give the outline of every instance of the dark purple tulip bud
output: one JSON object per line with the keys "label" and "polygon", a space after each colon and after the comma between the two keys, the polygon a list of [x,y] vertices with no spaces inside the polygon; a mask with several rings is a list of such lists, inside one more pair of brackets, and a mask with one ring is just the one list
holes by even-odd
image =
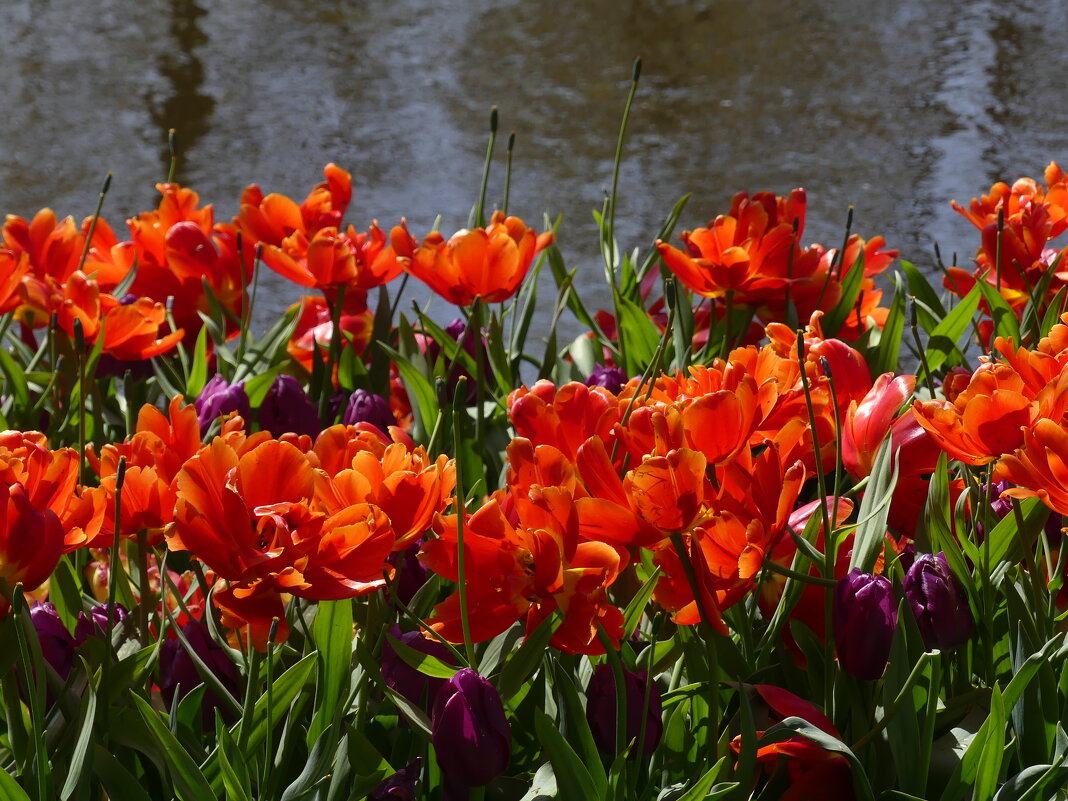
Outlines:
{"label": "dark purple tulip bud", "polygon": [[306,434],[313,438],[320,434],[321,428],[316,407],[296,379],[288,375],[280,375],[274,381],[268,391],[259,409],[259,421],[261,429],[269,431],[276,438],[286,433]]}
{"label": "dark purple tulip bud", "polygon": [[409,605],[416,594],[428,580],[430,576],[430,572],[418,558],[417,554],[422,547],[423,541],[421,540],[404,550],[391,552],[385,561],[397,569],[396,579],[390,589],[403,604]]}
{"label": "dark purple tulip bud", "polygon": [[432,740],[439,765],[448,780],[471,787],[484,786],[505,772],[510,760],[511,736],[503,705],[499,695],[491,683],[470,668],[463,668],[447,681],[437,694],[432,716]]}
{"label": "dark purple tulip bud", "polygon": [[[648,756],[654,752],[663,734],[662,705],[660,689],[654,680],[651,686],[651,694],[646,698],[647,672],[634,672],[623,669],[626,694],[626,743],[637,742],[640,735],[643,719],[645,724],[643,755]],[[586,714],[596,746],[607,755],[615,755],[617,718],[616,699],[616,682],[611,666],[607,664],[601,664],[596,669],[587,688],[587,703]],[[627,758],[632,760],[638,757],[636,746]]]}
{"label": "dark purple tulip bud", "polygon": [[[95,605],[88,613],[83,612],[79,613],[74,633],[75,646],[79,647],[90,637],[106,638],[108,623],[108,609],[106,604]],[[128,617],[128,611],[120,604],[116,603],[113,608],[112,621],[112,628],[117,628]]]}
{"label": "dark purple tulip bud", "polygon": [[891,582],[887,577],[866,574],[856,568],[838,581],[835,590],[832,621],[840,665],[845,672],[862,679],[877,679],[882,676],[888,659],[897,622],[897,610]]}
{"label": "dark purple tulip bud", "polygon": [[[160,670],[159,687],[165,704],[170,708],[176,693],[181,698],[204,682],[199,673],[189,653],[176,637],[163,640],[160,649]],[[183,625],[181,630],[192,649],[232,695],[238,694],[238,671],[224,650],[212,639],[207,625],[199,621],[193,620]],[[205,729],[209,728],[214,720],[214,709],[220,709],[225,719],[232,719],[232,712],[210,687],[205,691],[202,704],[202,717]]]}
{"label": "dark purple tulip bud", "polygon": [[75,642],[73,638],[64,625],[52,602],[36,603],[30,610],[30,617],[39,639],[43,657],[62,679],[67,679],[73,664]]}
{"label": "dark purple tulip bud", "polygon": [[342,422],[346,425],[354,425],[361,422],[366,422],[375,426],[387,435],[389,427],[396,425],[396,420],[387,401],[380,396],[363,389],[357,389],[350,395]]}
{"label": "dark purple tulip bud", "polygon": [[970,611],[959,583],[950,570],[944,552],[936,555],[926,554],[919,555],[907,572],[903,580],[904,594],[914,614],[926,648],[930,649],[950,650],[961,646],[970,639],[973,623]]}
{"label": "dark purple tulip bud", "polygon": [[[386,685],[410,701],[430,707],[433,703],[438,692],[446,683],[445,679],[431,677],[417,670],[402,659],[387,638],[383,646],[381,658],[381,669]],[[435,657],[447,664],[451,664],[452,656],[446,647],[436,640],[428,639],[417,631],[402,633],[396,624],[389,633],[407,647],[422,653]]]}
{"label": "dark purple tulip bud", "polygon": [[417,756],[411,763],[383,781],[367,796],[368,801],[416,801],[416,791],[421,771],[423,759]]}
{"label": "dark purple tulip bud", "polygon": [[202,435],[218,417],[236,411],[247,420],[250,414],[250,406],[248,397],[241,381],[231,387],[221,374],[216,374],[205,386],[194,403],[197,413]]}
{"label": "dark purple tulip bud", "polygon": [[[472,359],[483,358],[484,374],[489,374],[491,367],[486,354],[487,344],[484,336],[476,336],[472,333],[468,333],[466,321],[460,317],[450,322],[443,330],[455,340]],[[452,397],[458,378],[463,377],[467,378],[468,394],[468,402],[473,403],[478,395],[473,377],[465,367],[446,358],[444,363],[445,371],[443,377],[447,381],[448,397]],[[433,365],[441,351],[441,344],[431,339],[426,351],[427,358]]]}
{"label": "dark purple tulip bud", "polygon": [[586,386],[591,387],[595,386],[602,387],[614,394],[618,394],[622,387],[628,381],[628,377],[622,369],[617,367],[597,365],[586,380]]}

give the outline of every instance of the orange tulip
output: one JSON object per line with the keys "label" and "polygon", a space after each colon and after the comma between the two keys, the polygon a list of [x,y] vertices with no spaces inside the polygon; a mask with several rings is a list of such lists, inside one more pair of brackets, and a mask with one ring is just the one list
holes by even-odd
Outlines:
{"label": "orange tulip", "polygon": [[577,382],[568,383],[558,389],[550,381],[540,380],[532,388],[521,387],[510,394],[508,400],[509,417],[518,435],[529,439],[536,445],[549,444],[559,448],[569,458],[573,459],[579,448],[592,434],[609,441],[613,425],[619,420],[621,413],[614,395],[602,388],[586,386]]}
{"label": "orange tulip", "polygon": [[1062,419],[1068,406],[1068,369],[1062,369],[1058,377],[1037,391],[1034,385],[1028,386],[1023,377],[1008,364],[985,362],[974,372],[967,388],[951,402],[936,399],[914,403],[912,409],[918,421],[951,457],[973,465],[987,464],[1020,446],[1024,438],[1022,430],[1040,418]]}
{"label": "orange tulip", "polygon": [[1048,419],[1038,419],[1033,426],[1024,430],[1022,446],[1010,454],[1003,456],[995,467],[994,480],[1005,480],[1018,485],[1002,494],[1016,498],[1037,497],[1046,505],[1060,514],[1068,514],[1068,434],[1061,425]]}
{"label": "orange tulip", "polygon": [[21,484],[0,483],[0,581],[3,585],[0,595],[0,616],[5,615],[10,607],[10,593],[19,582],[28,590],[34,590],[47,580],[58,563],[63,550],[64,532],[58,516],[49,508],[35,508]]}
{"label": "orange tulip", "polygon": [[517,217],[507,217],[499,211],[494,213],[488,227],[459,231],[446,241],[439,232],[430,233],[415,251],[406,269],[451,303],[462,306],[471,305],[477,297],[486,303],[503,302],[514,294],[524,279],[535,256],[554,241],[552,231],[537,235]]}
{"label": "orange tulip", "polygon": [[[605,653],[596,633],[600,624],[616,644],[622,633],[622,613],[608,601],[605,589],[613,583],[623,565],[619,550],[600,542],[579,542],[577,518],[569,494],[557,487],[532,487],[526,500],[517,498],[518,525],[509,521],[497,500],[490,500],[464,522],[464,545],[468,611],[473,642],[492,638],[524,617],[528,633],[557,608],[563,613],[563,621],[549,643],[566,652],[594,654]],[[419,554],[419,559],[441,576],[459,582],[457,527],[456,516],[439,518],[439,538],[427,542]],[[463,639],[458,591],[436,606],[429,625],[452,643]]]}
{"label": "orange tulip", "polygon": [[264,195],[258,186],[252,184],[242,192],[239,216],[235,222],[252,242],[262,242],[267,245],[281,246],[283,240],[298,231],[309,237],[325,227],[339,228],[352,195],[350,174],[331,162],[324,169],[325,182],[318,184],[300,206],[288,197],[277,194]]}
{"label": "orange tulip", "polygon": [[168,546],[173,550],[189,550],[222,577],[245,587],[261,581],[283,592],[314,599],[350,598],[384,587],[385,559],[393,549],[394,535],[385,513],[370,504],[357,504],[330,515],[314,502],[316,474],[306,455],[289,443],[265,439],[239,454],[223,438],[217,438],[183,466],[176,479],[177,499],[173,524],[167,530]]}

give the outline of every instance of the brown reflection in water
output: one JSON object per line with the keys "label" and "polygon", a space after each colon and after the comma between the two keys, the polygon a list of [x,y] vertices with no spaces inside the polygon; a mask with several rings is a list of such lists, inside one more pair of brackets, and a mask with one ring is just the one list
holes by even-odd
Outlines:
{"label": "brown reflection in water", "polygon": [[[173,128],[177,133],[181,167],[181,153],[191,151],[197,140],[207,132],[216,101],[202,90],[205,77],[203,64],[193,51],[207,42],[209,37],[198,27],[198,19],[209,13],[194,0],[170,0],[170,32],[177,46],[173,49],[162,48],[158,62],[160,74],[170,83],[171,91],[161,103],[150,100],[149,109],[152,119],[161,131],[161,138],[166,141],[165,132]],[[169,166],[170,152],[165,144],[160,152],[165,165]]]}

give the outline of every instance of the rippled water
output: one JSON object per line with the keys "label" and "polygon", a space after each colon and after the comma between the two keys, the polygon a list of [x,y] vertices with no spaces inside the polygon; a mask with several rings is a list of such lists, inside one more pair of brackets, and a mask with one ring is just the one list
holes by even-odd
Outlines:
{"label": "rippled water", "polygon": [[[333,160],[354,174],[355,196],[348,218],[359,226],[406,217],[417,236],[441,213],[446,231],[463,226],[478,191],[490,105],[499,106],[503,140],[512,128],[518,133],[510,210],[530,220],[563,213],[559,240],[570,266],[579,266],[593,306],[604,302],[591,209],[601,206],[634,56],[644,61],[622,176],[617,220],[625,246],[646,246],[673,203],[686,192],[694,193],[682,222],[692,228],[726,210],[734,191],[807,187],[810,202],[805,240],[838,243],[849,204],[856,206],[854,230],[868,236],[880,233],[909,260],[928,265],[933,241],[967,261],[978,243],[974,229],[947,206],[950,199],[967,200],[998,180],[1040,174],[1050,159],[1065,159],[1068,106],[1062,89],[1068,54],[1061,41],[1068,10],[1059,0],[1037,0],[1024,6],[990,2],[961,3],[745,0],[591,0],[568,5],[533,1],[317,0],[144,0],[5,0],[0,37],[0,102],[6,123],[0,136],[0,211],[29,215],[45,204],[77,218],[90,214],[105,171],[116,176],[103,213],[113,223],[156,204],[153,184],[166,176],[166,128],[178,128],[182,156],[178,177],[228,218],[247,182],[301,198]],[[271,287],[275,312],[296,295],[279,280]],[[491,197],[500,200],[502,167],[491,180]]]}

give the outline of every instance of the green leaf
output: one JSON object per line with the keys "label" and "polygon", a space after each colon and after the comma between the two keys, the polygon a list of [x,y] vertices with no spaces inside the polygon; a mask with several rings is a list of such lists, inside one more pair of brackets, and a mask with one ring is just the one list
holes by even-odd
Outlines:
{"label": "green leaf", "polygon": [[[143,784],[111,753],[99,744],[94,744],[92,763],[94,775],[98,778],[109,798],[127,801],[153,801],[144,788]],[[0,801],[5,797],[0,793]]]}
{"label": "green leaf", "polygon": [[0,769],[0,801],[30,801],[30,798],[13,777],[4,770]]}
{"label": "green leaf", "polygon": [[329,775],[329,763],[333,754],[333,740],[328,729],[322,733],[314,744],[308,757],[304,768],[298,776],[286,789],[282,795],[281,801],[296,801],[306,795],[325,778]]}
{"label": "green leaf", "polygon": [[558,609],[543,620],[527,638],[524,642],[507,660],[502,670],[498,688],[503,700],[507,700],[513,697],[533,673],[543,659],[551,637],[562,620],[562,615]]}
{"label": "green leaf", "polygon": [[931,371],[935,371],[944,364],[951,354],[957,351],[958,344],[971,325],[982,295],[978,284],[939,322],[931,332],[927,345],[927,363]]}
{"label": "green leaf", "polygon": [[[706,801],[713,786],[726,764],[726,757],[722,757],[719,761],[701,776],[685,793],[678,797],[675,801]],[[726,790],[736,787],[738,783],[733,783],[728,787],[723,788],[720,793],[725,794]]]}
{"label": "green leaf", "polygon": [[998,291],[984,280],[977,280],[976,285],[980,290],[994,320],[994,335],[1010,339],[1019,347],[1021,342],[1019,322],[1015,311]]}
{"label": "green leaf", "polygon": [[353,629],[353,615],[351,598],[333,601],[320,601],[317,606],[315,619],[312,628],[314,640],[318,649],[318,675],[315,710],[307,736],[309,746],[317,741],[322,733],[331,727],[333,720],[340,717],[342,703],[348,696],[351,677]]}
{"label": "green leaf", "polygon": [[870,365],[872,375],[878,376],[886,372],[896,372],[901,351],[901,344],[905,322],[905,309],[904,292],[901,287],[897,286],[883,329],[881,333],[876,354]]}
{"label": "green leaf", "polygon": [[629,375],[641,374],[652,361],[659,345],[660,335],[655,324],[642,307],[621,295],[617,295],[616,304],[618,315],[617,328],[626,358],[624,369]]}
{"label": "green leaf", "polygon": [[218,756],[223,785],[228,801],[252,801],[251,782],[243,755],[239,752],[238,747],[221,721],[217,717],[217,738],[219,742]]}
{"label": "green leaf", "polygon": [[[91,761],[86,759],[92,744],[92,738],[96,715],[97,695],[90,681],[84,691],[79,712],[79,718],[75,729],[77,736],[66,778],[60,792],[60,798],[65,801],[71,797],[91,767]],[[89,670],[83,659],[80,658],[87,675]]]}
{"label": "green leaf", "polygon": [[595,799],[603,797],[596,786],[587,767],[558,729],[550,717],[540,709],[534,709],[536,734],[551,762],[562,798],[585,799]]}
{"label": "green leaf", "polygon": [[660,575],[660,569],[656,568],[628,603],[624,611],[624,618],[622,639],[629,639],[636,629],[647,604],[657,585]]}
{"label": "green leaf", "polygon": [[207,329],[202,327],[198,334],[194,349],[193,361],[186,384],[186,397],[198,397],[207,382]]}
{"label": "green leaf", "polygon": [[14,397],[17,409],[24,412],[29,406],[29,390],[23,369],[17,364],[5,348],[0,347],[0,369],[3,373]]}
{"label": "green leaf", "polygon": [[871,573],[879,555],[882,551],[886,537],[888,513],[897,481],[898,470],[897,459],[893,458],[891,441],[888,436],[879,447],[872,469],[868,486],[865,490],[860,506],[850,566],[850,570],[859,568],[865,573]]}
{"label": "green leaf", "polygon": [[380,342],[377,346],[394,361],[410,398],[415,401],[413,410],[423,430],[428,437],[433,428],[439,413],[439,409],[434,388],[423,374],[407,359],[394,349]]}
{"label": "green leaf", "polygon": [[856,262],[850,267],[844,279],[841,283],[841,296],[838,302],[823,319],[822,326],[825,336],[834,337],[848,317],[854,311],[864,275],[864,264],[863,251],[861,250],[858,255]]}
{"label": "green leaf", "polygon": [[[265,740],[268,729],[272,729],[290,713],[289,707],[308,683],[316,668],[317,657],[314,652],[301,659],[275,680],[272,686],[272,704],[268,712],[266,693],[256,701],[251,717],[243,719],[232,728],[230,734],[236,741],[240,741],[244,727],[249,729],[246,747],[248,753],[255,753]],[[215,792],[222,789],[221,769],[219,763],[218,746],[204,763],[203,772]]]}
{"label": "green leaf", "polygon": [[946,317],[946,311],[937,294],[921,271],[910,262],[901,259],[900,263],[906,278],[909,294],[917,299],[923,305],[918,311],[919,322],[925,330],[930,331],[936,324],[936,319],[930,315],[937,315],[938,320]]}
{"label": "green leaf", "polygon": [[424,675],[431,677],[449,679],[460,669],[447,664],[435,656],[416,650],[387,632],[386,637],[392,647],[399,657],[407,664]]}
{"label": "green leaf", "polygon": [[679,199],[669,213],[657,234],[656,239],[649,249],[645,258],[637,271],[636,277],[639,284],[645,277],[648,271],[659,257],[659,252],[655,245],[656,240],[665,241],[669,240],[688,201],[692,197],[692,193],[687,193]]}
{"label": "green leaf", "polygon": [[184,801],[216,801],[216,796],[201,770],[172,733],[162,722],[158,714],[147,701],[136,694],[130,695],[149,732],[163,753],[170,776],[173,781],[178,798]]}

